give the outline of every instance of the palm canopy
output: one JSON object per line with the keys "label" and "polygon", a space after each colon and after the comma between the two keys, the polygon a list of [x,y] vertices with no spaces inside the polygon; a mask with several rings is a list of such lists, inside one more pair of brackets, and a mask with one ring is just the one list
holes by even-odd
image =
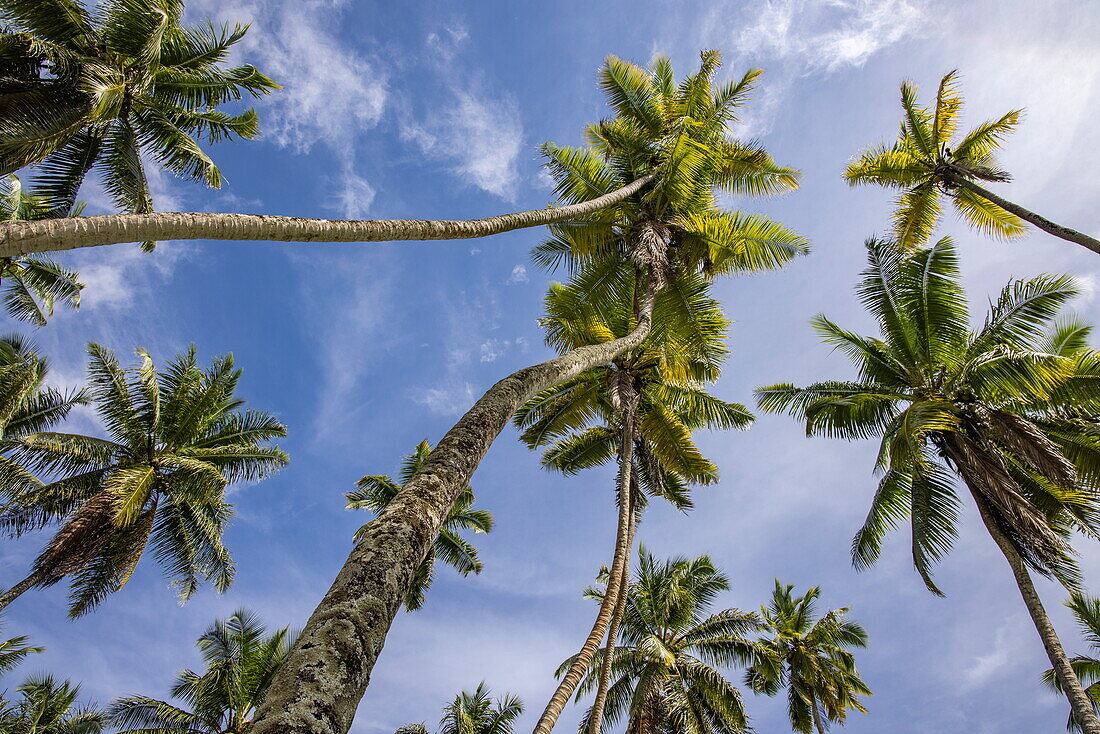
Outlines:
{"label": "palm canopy", "polygon": [[551,226],[551,238],[533,250],[535,261],[549,268],[564,264],[571,268],[600,263],[585,282],[598,284],[600,272],[629,264],[649,270],[664,281],[682,273],[703,272],[706,276],[776,268],[810,249],[805,239],[764,216],[728,211],[719,206],[717,190],[746,195],[768,195],[794,190],[799,172],[777,165],[759,144],[734,140],[728,132],[762,72],[754,68],[737,80],[719,84],[714,78],[722,62],[718,51],[704,51],[699,70],[677,85],[669,58],[658,55],[648,70],[610,55],[600,71],[600,84],[616,117],[588,126],[586,147],[561,147],[548,142],[542,149],[561,203],[574,203],[605,194],[644,175],[655,175],[654,184],[625,200],[578,221]]}
{"label": "palm canopy", "polygon": [[8,456],[56,479],[40,487],[11,493],[0,517],[0,526],[14,537],[58,521],[61,526],[34,563],[35,586],[47,586],[71,576],[70,615],[79,616],[125,585],[149,543],[154,556],[185,601],[205,578],[223,591],[233,580],[233,563],[221,537],[233,513],[224,496],[230,483],[262,480],[287,464],[287,454],[263,443],[286,434],[285,426],[266,412],[242,409],[244,401],[234,395],[242,373],[230,356],[218,357],[208,369],[199,367],[193,345],[158,372],[149,354],[139,349],[140,365],[124,371],[111,351],[95,343],[89,345],[88,390],[108,437],[42,431],[19,436],[5,443]]}
{"label": "palm canopy", "polygon": [[0,93],[5,102],[0,120],[0,171],[6,172],[38,163],[38,189],[52,209],[68,212],[87,173],[95,168],[118,207],[127,212],[151,212],[153,205],[142,160],[145,156],[180,177],[220,187],[222,174],[196,139],[212,142],[258,135],[257,115],[251,108],[235,115],[217,109],[224,103],[267,94],[278,86],[251,65],[229,67],[224,64],[234,46],[244,37],[248,26],[182,25],[183,0],[104,0],[92,11],[77,0],[0,0],[0,20],[8,25],[0,35],[0,48],[23,61],[0,73]]}
{"label": "palm canopy", "polygon": [[980,329],[971,330],[954,247],[946,237],[933,246],[910,252],[891,241],[867,241],[869,264],[856,291],[881,328],[881,337],[858,336],[820,315],[812,323],[823,339],[847,355],[859,369],[856,380],[820,382],[803,388],[783,383],[756,390],[762,410],[789,413],[806,421],[807,433],[854,440],[882,436],[876,469],[883,474],[866,520],[852,543],[856,567],[867,567],[878,558],[883,537],[907,518],[911,522],[913,563],[929,588],[937,594],[930,567],[948,552],[956,536],[960,500],[950,469],[961,477],[977,503],[1030,567],[1073,588],[1080,578],[1067,538],[1074,529],[1095,537],[1099,530],[1097,495],[1100,478],[1100,437],[1094,417],[1100,413],[1100,354],[1086,347],[1087,328],[1073,321],[1053,324],[1061,308],[1079,292],[1072,278],[1048,275],[1010,282],[1000,293]]}
{"label": "palm canopy", "polygon": [[1019,123],[1022,110],[1012,110],[998,118],[984,122],[960,137],[956,135],[963,102],[959,91],[957,70],[942,77],[934,103],[926,107],[919,104],[917,86],[908,81],[901,84],[902,120],[898,139],[893,145],[880,145],[866,150],[847,166],[845,177],[852,186],[871,183],[900,190],[893,215],[893,236],[905,247],[917,246],[930,238],[941,215],[943,197],[947,197],[964,220],[984,234],[1007,238],[1022,236],[1026,230],[1023,220],[973,191],[951,184],[949,173],[968,179],[997,182],[1010,180],[1010,175],[999,167],[996,156],[1005,138]]}
{"label": "palm canopy", "polygon": [[761,608],[761,616],[769,637],[760,640],[761,658],[746,672],[746,683],[755,691],[775,696],[783,686],[788,689],[788,712],[793,730],[808,734],[816,727],[823,734],[828,722],[845,723],[848,708],[866,713],[858,697],[872,694],[859,676],[853,655],[848,648],[866,647],[867,635],[863,627],[845,618],[849,608],[832,610],[817,618],[816,604],[821,592],[820,587],[811,587],[803,596],[794,596],[792,585],[783,585],[776,579],[771,604]]}
{"label": "palm canopy", "polygon": [[189,711],[165,701],[143,696],[131,696],[116,700],[107,711],[113,725],[119,728],[119,734],[238,734],[245,731],[255,709],[262,702],[274,674],[285,658],[294,639],[285,627],[269,634],[254,613],[242,608],[226,619],[216,621],[196,642],[206,668],[201,674],[187,669],[180,672],[171,691],[173,697],[185,703]]}
{"label": "palm canopy", "polygon": [[[1095,654],[1100,654],[1100,599],[1075,594],[1066,602],[1066,606],[1072,611],[1084,639]],[[1074,672],[1081,683],[1086,685],[1085,692],[1093,704],[1094,710],[1100,714],[1100,659],[1087,655],[1078,655],[1069,660]],[[1053,690],[1064,694],[1064,688],[1058,680],[1052,668],[1043,673],[1042,681]],[[1070,730],[1081,730],[1075,719],[1071,714],[1067,726]]]}
{"label": "palm canopy", "polygon": [[[436,560],[441,560],[464,576],[480,573],[483,567],[476,548],[461,536],[461,531],[468,530],[478,534],[492,531],[493,521],[491,513],[473,508],[475,498],[473,490],[466,486],[446,516],[430,550],[414,574],[412,583],[403,603],[409,612],[423,606],[426,591],[432,585]],[[413,453],[404,459],[396,482],[389,475],[366,475],[357,482],[358,489],[345,495],[348,509],[365,509],[379,514],[398,494],[404,485],[420,468],[432,449],[426,439],[416,446]],[[357,540],[366,530],[366,524],[356,535]]]}
{"label": "palm canopy", "polygon": [[[37,326],[44,326],[53,314],[55,304],[61,302],[75,309],[79,307],[80,293],[84,286],[78,279],[80,274],[44,256],[33,255],[16,258],[0,258],[0,280],[5,282],[2,296],[5,309],[15,319],[30,322]],[[40,197],[26,192],[17,176],[9,175],[0,183],[0,222],[30,221],[48,218],[52,214],[47,203]],[[75,217],[83,206],[76,206],[71,214]]]}
{"label": "palm canopy", "polygon": [[[749,730],[740,692],[720,673],[719,668],[752,663],[758,655],[757,646],[745,636],[762,628],[758,615],[733,609],[709,612],[718,594],[729,589],[729,578],[715,568],[708,555],[690,559],[679,557],[660,561],[641,547],[637,573],[629,588],[619,644],[614,648],[612,670],[614,681],[609,690],[603,721],[608,728],[626,717],[628,731],[638,734],[677,732],[684,734],[730,734]],[[596,688],[603,649],[577,690],[577,700]],[[600,600],[604,592],[589,588],[586,594]],[[571,658],[559,666],[559,676],[571,665]]]}
{"label": "palm canopy", "polygon": [[[635,474],[646,493],[665,498],[681,509],[691,508],[687,483],[708,484],[717,480],[717,468],[699,452],[691,433],[700,428],[746,428],[754,418],[744,406],[715,398],[703,389],[704,382],[715,379],[728,352],[724,336],[728,325],[719,303],[709,296],[707,280],[694,272],[672,280],[656,298],[651,334],[641,346],[608,364],[586,370],[577,377],[538,394],[518,410],[513,421],[524,430],[520,437],[530,448],[547,447],[542,465],[569,474],[610,461],[620,446],[620,409],[629,395],[636,396]],[[634,328],[635,279],[620,269],[615,287],[601,300],[591,300],[576,284],[552,285],[546,300],[546,316],[541,320],[549,344],[560,352],[625,336]]]}
{"label": "palm canopy", "polygon": [[[491,692],[483,680],[472,694],[463,690],[444,708],[442,717],[439,723],[439,734],[512,734],[515,722],[523,711],[523,702],[516,696],[508,694],[494,701],[491,698]],[[423,724],[415,724],[399,728],[396,734],[426,734],[427,730]]]}
{"label": "palm canopy", "polygon": [[106,713],[94,706],[81,706],[77,704],[80,687],[65,681],[58,681],[48,674],[29,677],[17,690],[20,695],[19,700],[0,710],[0,730],[8,734],[99,734],[107,726]]}

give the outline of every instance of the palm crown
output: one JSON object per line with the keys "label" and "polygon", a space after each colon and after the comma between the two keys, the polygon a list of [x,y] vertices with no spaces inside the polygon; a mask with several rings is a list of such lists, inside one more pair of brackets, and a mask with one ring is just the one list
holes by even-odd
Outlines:
{"label": "palm crown", "polygon": [[908,81],[901,84],[901,102],[904,114],[898,140],[892,145],[881,145],[865,151],[846,168],[845,177],[851,185],[871,183],[902,190],[896,201],[897,208],[893,214],[893,235],[903,246],[914,247],[930,238],[940,217],[942,197],[947,196],[965,221],[986,234],[1003,237],[1018,237],[1026,231],[1024,223],[1019,217],[969,189],[953,185],[948,174],[985,181],[1008,181],[1010,175],[999,168],[995,157],[1004,139],[1019,123],[1022,110],[1011,110],[995,120],[986,121],[956,140],[957,123],[964,103],[958,89],[958,74],[954,70],[942,78],[935,101],[930,107],[921,107],[917,99],[917,87]]}
{"label": "palm crown", "polygon": [[930,247],[908,253],[892,242],[868,241],[869,265],[858,288],[859,297],[881,326],[882,338],[858,336],[820,315],[812,323],[822,337],[851,358],[860,373],[855,381],[828,381],[801,388],[785,383],[757,390],[761,408],[771,412],[785,411],[806,420],[807,433],[852,439],[882,436],[876,469],[884,473],[865,523],[852,542],[855,563],[863,568],[877,560],[883,536],[907,517],[911,520],[913,562],[930,589],[937,592],[929,567],[949,550],[956,535],[959,501],[949,468],[958,473],[991,523],[991,532],[1002,532],[1028,565],[1073,587],[1079,578],[1066,538],[1073,528],[1094,536],[1100,531],[1096,490],[1100,479],[1100,435],[1090,417],[1100,413],[1100,355],[1085,346],[1085,328],[1070,322],[1050,332],[1049,327],[1063,305],[1078,293],[1071,277],[1044,276],[1011,282],[1002,290],[981,328],[971,331],[953,244],[946,238]]}
{"label": "palm crown", "polygon": [[[685,734],[732,733],[749,729],[740,691],[725,679],[717,668],[750,662],[756,658],[756,645],[745,636],[762,628],[758,616],[732,609],[708,613],[718,593],[729,589],[729,579],[715,568],[709,556],[658,561],[644,549],[640,549],[637,576],[629,587],[619,646],[614,649],[612,669],[615,680],[609,691],[603,722],[610,727],[626,716],[629,731],[641,734],[672,731]],[[595,688],[598,677],[599,659],[577,690],[577,700]],[[588,589],[588,595],[600,599],[602,590]],[[571,664],[567,659],[558,670],[559,675]],[[603,649],[597,654],[602,661]]]}
{"label": "palm crown", "polygon": [[37,675],[29,678],[16,690],[21,695],[18,701],[0,708],[0,730],[8,734],[98,734],[105,728],[107,721],[105,713],[94,706],[81,706],[77,704],[80,686],[64,681],[59,681],[48,675]]}
{"label": "palm crown", "polygon": [[22,72],[8,77],[0,87],[8,100],[0,119],[0,169],[6,172],[39,162],[38,189],[53,210],[69,211],[87,172],[95,167],[115,203],[126,212],[151,212],[153,207],[142,160],[144,154],[176,175],[218,187],[222,180],[220,171],[195,138],[213,143],[225,139],[254,137],[258,131],[256,112],[250,109],[235,115],[219,111],[218,106],[247,96],[260,97],[278,86],[252,66],[224,67],[231,48],[245,36],[247,26],[182,25],[183,0],[106,0],[90,12],[77,0],[1,0],[0,15],[10,26],[0,37],[3,48],[23,59]]}
{"label": "palm crown", "polygon": [[240,734],[246,730],[253,712],[262,701],[275,672],[285,658],[294,638],[285,627],[269,634],[253,612],[243,609],[235,612],[227,619],[217,621],[196,641],[207,670],[200,674],[186,669],[179,674],[171,691],[173,697],[186,703],[190,711],[161,700],[142,696],[131,696],[117,700],[109,708],[108,715],[121,734],[152,734]]}
{"label": "palm crown", "polygon": [[242,409],[243,401],[233,395],[242,374],[229,355],[217,359],[205,371],[197,365],[194,347],[178,356],[160,373],[147,353],[138,349],[142,361],[137,369],[124,371],[111,351],[95,343],[89,345],[89,392],[108,435],[107,439],[67,433],[37,432],[8,441],[8,455],[58,479],[13,497],[0,517],[3,527],[15,536],[59,520],[63,524],[35,562],[35,586],[47,586],[72,576],[71,615],[83,614],[126,583],[149,541],[154,555],[184,600],[196,591],[202,578],[224,591],[233,579],[233,564],[220,536],[233,514],[223,495],[231,482],[259,481],[288,463],[282,450],[261,443],[286,434],[285,427],[266,412]]}
{"label": "palm crown", "polygon": [[[479,574],[483,567],[476,548],[461,536],[461,531],[468,530],[478,533],[489,533],[493,526],[492,515],[486,511],[472,508],[475,498],[472,488],[466,486],[448,513],[431,549],[414,574],[412,583],[403,603],[409,612],[421,607],[427,590],[432,584],[436,559],[441,560],[465,576],[471,573]],[[348,509],[364,509],[379,513],[397,496],[404,484],[418,471],[432,449],[427,441],[422,441],[403,462],[397,483],[387,475],[366,475],[357,482],[358,490],[346,494]],[[366,530],[365,526],[356,534],[357,539]]]}
{"label": "palm crown", "polygon": [[793,730],[809,734],[815,727],[823,734],[829,721],[844,724],[848,708],[866,713],[858,697],[872,693],[858,675],[853,655],[847,648],[866,647],[867,635],[861,626],[845,618],[848,608],[835,609],[817,618],[815,606],[821,592],[820,587],[812,587],[800,598],[793,595],[793,585],[782,585],[776,580],[770,605],[761,608],[761,618],[770,637],[759,641],[760,653],[758,661],[746,672],[746,683],[755,691],[775,696],[784,685],[788,691],[788,712]]}
{"label": "palm crown", "polygon": [[[491,698],[491,691],[482,681],[472,694],[463,690],[444,709],[439,725],[439,734],[511,734],[514,729],[514,724],[523,711],[522,700],[513,695],[506,695],[493,702]],[[427,730],[422,723],[400,727],[395,734],[427,734]]]}

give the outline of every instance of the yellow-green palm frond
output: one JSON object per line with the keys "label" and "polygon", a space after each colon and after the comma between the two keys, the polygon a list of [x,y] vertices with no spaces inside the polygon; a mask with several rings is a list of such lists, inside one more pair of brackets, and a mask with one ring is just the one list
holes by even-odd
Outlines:
{"label": "yellow-green palm frond", "polygon": [[895,188],[909,188],[931,176],[931,171],[927,165],[915,157],[906,146],[894,145],[881,145],[867,150],[847,166],[844,175],[849,184],[853,186],[872,183]]}
{"label": "yellow-green palm frond", "polygon": [[609,54],[599,72],[599,85],[609,105],[621,115],[653,133],[661,132],[664,123],[659,102],[660,97],[654,86],[649,72],[639,66]]}
{"label": "yellow-green palm frond", "polygon": [[966,222],[984,234],[995,238],[1008,239],[1024,236],[1027,232],[1027,227],[1024,221],[1016,215],[965,188],[959,187],[952,192],[952,201],[956,209]]}
{"label": "yellow-green palm frond", "polygon": [[781,224],[761,215],[722,211],[694,213],[680,218],[677,223],[684,231],[679,256],[685,262],[709,275],[779,269],[798,256],[808,254],[811,247],[805,238]]}
{"label": "yellow-green palm frond", "polygon": [[917,86],[907,81],[901,84],[901,100],[904,116],[902,123],[903,139],[909,142],[922,157],[929,162],[935,160],[938,154],[936,142],[933,135],[932,124],[933,120],[927,109],[920,106],[917,97]]}
{"label": "yellow-green palm frond", "polygon": [[764,196],[780,194],[795,190],[798,186],[801,173],[795,169],[777,165],[768,152],[761,146],[753,142],[746,143],[730,141],[722,141],[714,145],[717,150],[715,179],[718,186],[733,193],[752,196]]}
{"label": "yellow-green palm frond", "polygon": [[934,117],[932,127],[932,140],[938,146],[946,145],[952,138],[957,127],[957,120],[963,106],[963,101],[958,86],[958,70],[951,70],[941,80],[936,98]]}
{"label": "yellow-green palm frond", "polygon": [[940,191],[934,183],[926,181],[900,194],[895,200],[896,208],[891,217],[893,224],[893,234],[898,244],[905,248],[912,249],[918,247],[928,240],[932,235],[941,215]]}
{"label": "yellow-green palm frond", "polygon": [[1023,114],[1022,108],[1007,112],[998,119],[987,121],[967,133],[954,147],[952,151],[953,157],[961,161],[969,161],[986,164],[1001,146],[1005,137],[1016,129]]}

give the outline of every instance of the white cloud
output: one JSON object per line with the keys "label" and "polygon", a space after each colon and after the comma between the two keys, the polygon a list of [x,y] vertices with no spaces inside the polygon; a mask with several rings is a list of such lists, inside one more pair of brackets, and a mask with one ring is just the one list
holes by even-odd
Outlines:
{"label": "white cloud", "polygon": [[529,277],[525,266],[521,264],[516,264],[506,282],[511,285],[524,284],[529,282]]}
{"label": "white cloud", "polygon": [[413,395],[413,401],[428,408],[433,413],[446,416],[456,416],[462,413],[470,407],[474,400],[473,386],[468,382],[455,380],[448,378],[442,386],[433,388],[417,389]]}
{"label": "white cloud", "polygon": [[346,170],[342,176],[340,182],[340,188],[330,206],[341,213],[346,219],[363,219],[367,217],[369,209],[375,197],[375,189],[364,179],[351,170]]}

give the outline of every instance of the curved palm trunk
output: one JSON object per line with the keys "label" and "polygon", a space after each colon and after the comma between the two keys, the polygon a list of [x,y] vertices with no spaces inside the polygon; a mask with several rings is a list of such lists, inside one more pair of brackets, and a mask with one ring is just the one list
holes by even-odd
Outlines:
{"label": "curved palm trunk", "polygon": [[1023,207],[1005,199],[972,181],[968,178],[950,171],[945,171],[938,175],[952,185],[966,189],[1010,212],[1040,229],[1061,239],[1079,244],[1096,253],[1100,254],[1100,241],[1077,231],[1053,222]]}
{"label": "curved palm trunk", "polygon": [[419,470],[370,525],[355,546],[331,587],[318,605],[274,679],[252,723],[249,734],[346,734],[393,620],[407,592],[415,570],[426,555],[447,514],[492,443],[519,406],[532,395],[637,346],[649,335],[657,280],[650,277],[642,319],[628,336],[602,344],[582,347],[551,360],[516,372],[493,385],[438,443]]}
{"label": "curved palm trunk", "polygon": [[17,598],[25,592],[41,584],[45,579],[46,575],[44,570],[40,569],[36,569],[27,577],[9,589],[0,594],[0,612],[4,609]]}
{"label": "curved palm trunk", "polygon": [[1027,608],[1044,646],[1057,678],[1069,700],[1073,716],[1085,734],[1100,734],[1100,722],[1087,695],[1074,671],[1036,590],[1022,558],[1006,536],[1000,530],[987,505],[972,488],[971,490],[986,528],[1008,562]]}
{"label": "curved palm trunk", "polygon": [[546,706],[534,729],[534,734],[549,734],[583,676],[587,671],[618,607],[619,599],[623,591],[622,579],[628,565],[632,543],[633,509],[631,490],[633,473],[634,425],[635,416],[633,410],[624,411],[622,432],[623,440],[620,453],[619,488],[619,511],[615,547],[608,585],[591,630],[569,669],[563,677]]}
{"label": "curved palm trunk", "polygon": [[519,212],[474,220],[333,220],[227,213],[175,213],[119,214],[0,224],[0,257],[14,257],[36,252],[57,251],[127,242],[194,239],[299,242],[373,242],[478,238],[513,230],[570,220],[596,211],[624,200],[644,187],[653,178],[652,173],[605,195],[578,204]]}

